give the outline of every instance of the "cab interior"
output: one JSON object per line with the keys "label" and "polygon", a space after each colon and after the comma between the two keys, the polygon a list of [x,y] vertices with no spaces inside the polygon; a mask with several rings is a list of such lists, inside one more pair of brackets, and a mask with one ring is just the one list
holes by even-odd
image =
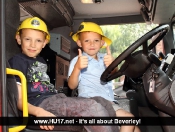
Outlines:
{"label": "cab interior", "polygon": [[[23,20],[29,17],[36,16],[42,19],[47,24],[51,37],[51,41],[43,50],[40,55],[46,60],[48,67],[48,74],[50,77],[51,81],[59,92],[64,92],[68,97],[77,96],[77,90],[70,90],[67,84],[67,77],[70,60],[78,55],[78,47],[71,37],[77,30],[81,22],[87,22],[89,21],[94,22],[102,26],[105,25],[118,25],[140,23],[145,23],[149,25],[154,24],[158,24],[159,26],[144,35],[133,43],[131,43],[131,46],[119,55],[101,77],[101,80],[105,81],[109,81],[125,74],[125,78],[123,86],[114,90],[116,96],[115,98],[119,100],[121,106],[127,109],[137,117],[174,117],[173,111],[174,101],[172,98],[173,94],[173,90],[169,91],[168,90],[174,87],[170,85],[173,81],[173,78],[167,81],[163,78],[160,79],[164,85],[160,88],[167,89],[167,92],[172,94],[167,97],[168,99],[160,105],[153,102],[159,94],[150,94],[147,90],[149,86],[146,81],[148,80],[147,73],[150,71],[148,70],[153,65],[160,66],[163,61],[158,61],[160,57],[158,53],[156,55],[156,45],[161,41],[163,44],[163,53],[165,57],[170,53],[174,54],[174,45],[175,27],[174,23],[175,19],[175,0],[149,0],[89,0],[8,0],[1,0],[0,3],[1,16],[0,33],[0,52],[1,56],[0,63],[1,64],[0,69],[0,95],[1,93],[0,102],[1,107],[0,111],[0,115],[4,117],[14,117],[19,116],[16,104],[18,94],[14,87],[15,81],[13,77],[9,77],[10,75],[6,74],[6,68],[10,68],[7,62],[12,56],[20,52],[20,47],[18,46],[14,37],[17,28]],[[143,126],[139,126],[142,132],[171,132],[174,130],[174,126],[165,126],[159,125],[153,126],[145,125]],[[120,72],[119,72],[114,75],[110,75],[110,71],[119,65],[124,59],[126,63],[122,65]],[[35,131],[44,131],[35,126],[36,127],[26,126],[22,131],[26,132]],[[156,41],[150,45],[147,45],[147,40],[151,38],[157,34]],[[14,127],[15,126],[1,126],[0,131],[5,132]],[[175,61],[172,60],[171,64],[168,65],[171,69],[170,73],[174,76],[174,71],[172,71]],[[143,45],[143,50],[133,53],[137,48]],[[159,71],[161,75],[169,78],[166,72]],[[146,66],[140,69],[138,65],[141,63]],[[60,131],[69,131],[65,128],[60,128]],[[171,105],[166,110],[167,101]],[[130,62],[134,62],[135,65],[129,65]],[[133,56],[137,58],[134,61],[132,58]],[[125,97],[121,97],[121,93],[125,95]],[[143,54],[147,54],[143,58]]]}

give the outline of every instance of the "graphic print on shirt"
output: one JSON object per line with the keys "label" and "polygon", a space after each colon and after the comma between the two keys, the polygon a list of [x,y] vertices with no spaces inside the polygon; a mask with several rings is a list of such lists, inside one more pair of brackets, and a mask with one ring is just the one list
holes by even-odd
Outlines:
{"label": "graphic print on shirt", "polygon": [[46,72],[47,70],[47,65],[37,61],[31,65],[28,69],[27,77],[29,81],[30,82],[34,85],[31,87],[31,91],[33,92],[37,91],[43,93],[48,92],[46,91],[52,92],[56,91],[54,89],[54,85],[50,83],[50,79]]}

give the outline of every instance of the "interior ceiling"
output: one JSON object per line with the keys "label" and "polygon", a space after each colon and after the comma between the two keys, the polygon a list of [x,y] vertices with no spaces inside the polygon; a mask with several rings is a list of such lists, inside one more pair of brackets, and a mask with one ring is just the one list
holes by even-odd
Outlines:
{"label": "interior ceiling", "polygon": [[32,15],[27,12],[21,5],[20,7],[20,21],[22,21],[27,18],[32,17]]}
{"label": "interior ceiling", "polygon": [[[111,23],[116,24],[125,23],[140,22],[144,22],[143,16],[141,15],[140,10],[141,6],[138,1],[145,1],[143,0],[103,0],[103,2],[99,4],[94,3],[92,4],[85,4],[81,3],[81,0],[64,0],[69,2],[74,11],[72,14],[73,20],[77,20],[79,19],[83,20],[90,19],[94,20],[101,21],[101,24],[107,24],[111,22]],[[30,12],[38,14],[46,21],[48,25],[54,25],[52,28],[63,26],[65,19],[63,22],[62,19],[58,14],[54,12],[49,7],[53,7],[48,4],[52,2],[54,2],[52,3],[59,1],[65,1],[63,0],[46,0],[49,2],[45,4],[41,4],[41,0],[17,0],[20,2],[25,2],[32,3],[26,8],[26,7],[20,5],[20,11],[21,21],[28,17],[34,16]],[[150,16],[151,21],[156,24],[161,24],[170,22],[175,11],[175,0],[144,0],[146,1],[155,4],[155,6],[151,7],[152,6],[148,6],[148,10],[151,9],[151,10],[152,11],[148,12],[148,16]],[[62,25],[59,25],[60,21],[62,21]],[[26,9],[30,7],[30,11]],[[32,11],[34,8],[34,12]]]}
{"label": "interior ceiling", "polygon": [[81,0],[70,0],[70,1],[74,8],[75,12],[75,14],[74,19],[89,18],[93,18],[108,17],[121,16],[136,15],[140,14],[140,6],[138,2],[138,0],[103,0],[105,1],[99,4],[94,3],[92,4],[85,4],[81,3]]}
{"label": "interior ceiling", "polygon": [[166,23],[170,22],[175,12],[175,0],[165,0],[167,1],[163,0],[157,0],[157,4],[156,7],[154,20],[153,22],[157,24],[158,22],[158,24],[160,23],[164,24],[162,23]]}
{"label": "interior ceiling", "polygon": [[[138,1],[143,1],[141,0],[102,0],[105,1],[100,4],[94,4],[96,3],[90,4],[85,4],[81,3],[81,0],[69,0],[73,6],[75,11],[75,14],[74,19],[81,19],[86,18],[84,19],[91,18],[112,17],[123,16],[129,16],[136,15],[141,16],[140,10],[141,6]],[[151,9],[150,13],[147,14],[150,15],[151,15],[152,22],[156,24],[161,24],[170,22],[172,17],[175,12],[175,0],[144,0],[148,2],[146,3],[151,3],[155,4],[156,8],[149,6],[148,5],[148,9]]]}

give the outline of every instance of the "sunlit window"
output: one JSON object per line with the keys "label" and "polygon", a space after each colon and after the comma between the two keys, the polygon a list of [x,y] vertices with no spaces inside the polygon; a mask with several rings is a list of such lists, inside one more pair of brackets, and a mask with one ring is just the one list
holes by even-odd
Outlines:
{"label": "sunlit window", "polygon": [[[133,43],[142,36],[146,33],[158,25],[152,24],[153,25],[148,25],[144,23],[136,23],[138,24],[134,24],[116,25],[111,25],[101,26],[102,30],[105,35],[106,36],[112,40],[112,42],[111,46],[110,46],[113,57],[115,58],[120,54]],[[106,49],[101,49],[101,52],[105,53],[106,51]]]}
{"label": "sunlit window", "polygon": [[[148,25],[144,23],[136,23],[138,24],[134,24],[116,25],[109,25],[101,26],[102,29],[105,36],[106,36],[112,40],[112,44],[110,46],[111,52],[114,58],[116,58],[125,50],[138,39],[148,32],[149,31],[158,25],[153,24],[149,25]],[[121,77],[114,80],[113,79],[114,89],[122,86],[125,77],[123,76],[121,76]],[[104,48],[99,51],[106,54],[106,49]],[[137,49],[137,50],[141,50],[142,48],[142,46]],[[162,49],[160,47],[161,43],[158,47],[158,49]],[[149,40],[148,43],[151,43],[151,40]],[[119,66],[120,68],[120,65]]]}
{"label": "sunlit window", "polygon": [[175,38],[175,22],[173,25],[173,30],[174,40]]}

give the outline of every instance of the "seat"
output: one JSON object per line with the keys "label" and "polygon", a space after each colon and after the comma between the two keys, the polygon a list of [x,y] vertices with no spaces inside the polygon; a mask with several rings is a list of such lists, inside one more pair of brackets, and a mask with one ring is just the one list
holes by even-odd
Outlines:
{"label": "seat", "polygon": [[[152,64],[148,69],[146,72],[143,77],[143,81],[145,92],[150,103],[155,106],[158,110],[160,118],[161,117],[173,117],[175,123],[175,100],[174,96],[175,90],[175,80],[171,81],[164,71],[163,71],[158,67],[156,65]],[[158,73],[158,75],[156,79],[155,80],[155,85],[156,87],[154,92],[150,93],[149,90],[149,81],[153,74],[154,73]],[[175,128],[175,126],[170,126],[164,125],[163,128],[165,132],[172,132]]]}
{"label": "seat", "polygon": [[[10,59],[12,56],[20,52],[20,49],[17,44],[14,35],[15,37],[15,34],[20,22],[20,11],[18,1],[16,0],[10,1],[12,0],[6,0],[6,8],[5,12],[6,18],[6,32],[5,30],[6,36],[6,60]],[[7,93],[7,97],[8,113],[8,117],[19,117],[20,115],[19,111],[17,107],[18,95],[16,81],[13,75],[7,75],[6,83]],[[38,132],[42,132],[45,130],[42,130],[38,127],[40,126],[26,126],[28,127],[23,130],[25,132],[30,132],[34,131]],[[53,132],[70,132],[67,127],[61,127],[59,128],[61,129],[52,131]],[[10,67],[7,60],[6,63],[6,67],[9,68],[11,68]],[[13,120],[15,123],[16,125],[16,122],[19,122],[19,120]],[[9,126],[9,128],[13,127],[15,126]],[[81,127],[81,131],[83,131],[82,129]]]}

